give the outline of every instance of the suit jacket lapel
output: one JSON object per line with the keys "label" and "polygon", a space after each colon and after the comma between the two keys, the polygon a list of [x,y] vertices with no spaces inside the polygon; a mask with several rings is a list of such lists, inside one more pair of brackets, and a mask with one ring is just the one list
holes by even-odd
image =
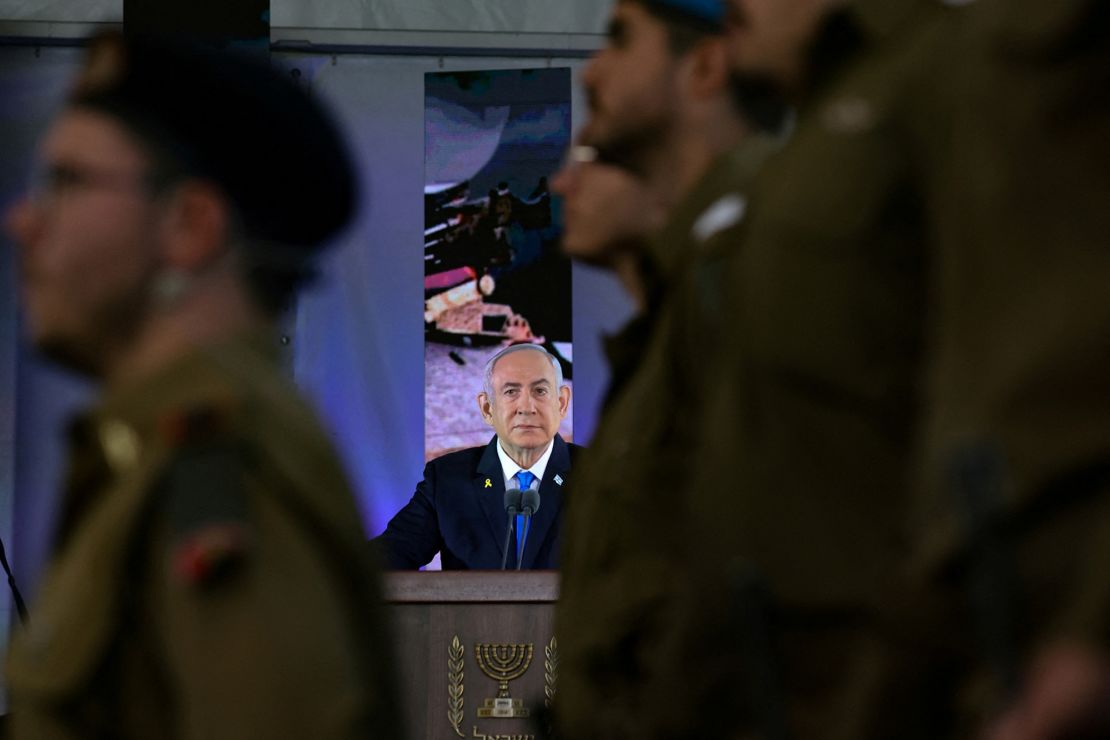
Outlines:
{"label": "suit jacket lapel", "polygon": [[[558,434],[553,439],[553,449],[544,473],[544,477],[540,484],[540,506],[537,512],[533,515],[522,561],[522,568],[532,568],[539,552],[559,516],[561,509],[562,490],[570,470],[570,461],[568,447]],[[561,479],[561,483],[555,481],[556,476]]]}
{"label": "suit jacket lapel", "polygon": [[507,517],[504,506],[504,474],[496,448],[497,440],[495,436],[484,451],[477,467],[473,483],[478,501],[490,525],[492,538],[500,558],[504,558],[504,536],[507,524]]}

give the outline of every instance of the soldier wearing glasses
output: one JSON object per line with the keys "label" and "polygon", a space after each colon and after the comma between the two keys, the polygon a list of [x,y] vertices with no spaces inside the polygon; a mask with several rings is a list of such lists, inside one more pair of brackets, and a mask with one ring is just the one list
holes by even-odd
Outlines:
{"label": "soldier wearing glasses", "polygon": [[352,494],[325,434],[275,365],[274,319],[309,273],[319,245],[345,225],[355,206],[353,175],[336,129],[316,102],[266,65],[171,40],[112,36],[93,39],[81,76],[41,147],[42,172],[36,188],[7,214],[6,229],[18,244],[26,322],[31,340],[44,355],[101,383],[102,397],[71,424],[69,465],[54,554],[27,629],[16,637],[7,665],[15,738],[165,737],[196,738],[397,736],[378,590]]}

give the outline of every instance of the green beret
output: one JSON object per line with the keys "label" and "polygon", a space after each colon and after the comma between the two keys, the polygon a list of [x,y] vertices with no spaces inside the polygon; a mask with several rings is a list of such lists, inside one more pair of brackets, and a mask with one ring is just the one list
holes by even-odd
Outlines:
{"label": "green beret", "polygon": [[326,110],[293,80],[260,58],[176,38],[108,33],[91,39],[83,71],[69,97],[70,105],[94,109],[112,115],[140,137],[170,155],[191,176],[207,179],[219,186],[235,206],[248,238],[298,248],[307,256],[309,250],[336,234],[350,219],[356,207],[356,181],[342,137]]}

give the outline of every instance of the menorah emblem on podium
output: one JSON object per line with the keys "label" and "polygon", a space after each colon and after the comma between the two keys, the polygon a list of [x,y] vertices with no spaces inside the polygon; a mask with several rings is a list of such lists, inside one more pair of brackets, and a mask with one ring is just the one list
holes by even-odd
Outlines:
{"label": "menorah emblem on podium", "polygon": [[529,669],[533,656],[534,644],[490,644],[476,643],[475,648],[475,656],[480,669],[491,679],[498,682],[498,694],[496,699],[486,699],[482,707],[477,710],[478,718],[508,718],[529,717],[529,710],[523,706],[522,700],[510,698],[509,689],[509,682],[522,676]]}

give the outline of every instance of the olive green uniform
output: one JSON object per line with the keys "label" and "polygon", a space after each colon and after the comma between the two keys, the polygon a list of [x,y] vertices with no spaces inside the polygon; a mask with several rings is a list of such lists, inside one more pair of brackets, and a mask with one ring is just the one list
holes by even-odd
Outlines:
{"label": "olive green uniform", "polygon": [[[965,202],[947,205],[935,275],[935,337],[926,367],[930,401],[923,436],[923,483],[914,516],[913,574],[966,600],[973,641],[955,702],[966,724],[980,723],[1009,698],[1032,653],[1049,641],[1076,640],[1106,655],[1110,643],[1110,445],[1110,300],[1105,281],[1110,264],[1110,17],[1105,3],[1089,0],[1042,3],[1025,0],[985,0],[971,10],[972,50],[961,85],[967,103],[955,112],[953,146],[959,151],[962,179],[957,189]],[[983,480],[983,467],[994,469],[991,480]]]}
{"label": "olive green uniform", "polygon": [[752,191],[750,206],[728,269],[723,359],[714,372],[698,456],[699,490],[717,493],[704,508],[700,561],[723,562],[767,589],[771,603],[765,615],[779,663],[760,670],[774,679],[789,733],[796,738],[933,737],[939,717],[891,716],[882,710],[898,700],[890,693],[916,690],[909,679],[890,684],[895,652],[928,649],[925,638],[900,641],[890,611],[908,603],[902,578],[908,552],[906,521],[924,397],[922,366],[935,299],[927,285],[936,243],[932,215],[946,197],[954,166],[948,147],[955,91],[948,73],[958,62],[962,40],[954,29],[964,11],[929,0],[859,0],[832,14],[819,31],[807,93],[799,104],[797,126],[788,144],[768,162]]}
{"label": "olive green uniform", "polygon": [[703,276],[721,274],[708,267],[722,262],[720,236],[742,215],[744,190],[774,144],[763,137],[752,137],[719,160],[679,205],[644,255],[649,309],[609,343],[612,381],[601,423],[576,472],[576,492],[567,509],[561,592],[556,621],[562,656],[556,710],[560,736],[578,738],[649,738],[687,734],[694,726],[711,727],[697,715],[704,688],[689,677],[707,644],[698,644],[696,652],[679,653],[681,641],[672,620],[686,591],[689,507],[695,503],[679,496],[688,473],[694,432],[688,414],[701,404],[697,374],[703,351],[703,332],[690,313]]}
{"label": "olive green uniform", "polygon": [[[1035,511],[1013,560],[993,551],[985,568],[968,568],[968,548],[992,543],[996,502],[1064,489],[1093,491],[1110,437],[1110,377],[1104,365],[1110,306],[1100,280],[1110,267],[1106,246],[1107,158],[1105,85],[1099,103],[1096,68],[1105,81],[1106,44],[1089,46],[1080,58],[1063,52],[1080,16],[1096,22],[1095,3],[991,2],[961,8],[923,0],[860,0],[823,30],[819,74],[799,113],[798,130],[755,187],[730,272],[726,348],[698,467],[708,478],[731,480],[735,498],[706,523],[706,559],[735,558],[751,566],[770,587],[790,724],[795,738],[938,737],[968,733],[991,703],[976,675],[998,660],[998,633],[1013,630],[1017,645],[1070,611],[1078,592],[1050,581],[1074,569],[1083,572],[1110,504],[1092,497],[1047,527]],[[1050,36],[1039,60],[1004,39],[1006,19]],[[1011,574],[1035,600],[1009,610]],[[1060,547],[1075,536],[1076,552]]]}
{"label": "olive green uniform", "polygon": [[367,549],[352,495],[329,442],[293,387],[277,371],[260,338],[247,338],[196,351],[138,383],[112,393],[73,425],[67,487],[55,552],[27,629],[17,635],[9,655],[8,678],[15,737],[42,740],[78,738],[339,738],[398,737],[388,650],[377,579],[365,560]]}

